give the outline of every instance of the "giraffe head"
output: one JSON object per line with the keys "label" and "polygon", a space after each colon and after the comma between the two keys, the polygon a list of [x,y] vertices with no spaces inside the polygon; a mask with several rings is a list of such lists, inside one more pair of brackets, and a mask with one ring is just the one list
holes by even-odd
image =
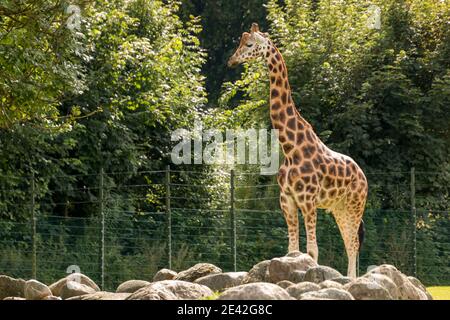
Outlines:
{"label": "giraffe head", "polygon": [[264,55],[267,48],[269,42],[268,35],[259,31],[258,23],[253,23],[251,28],[250,33],[246,32],[243,33],[240,42],[239,46],[233,55],[229,58],[228,63],[228,67],[234,67],[241,63],[251,60]]}

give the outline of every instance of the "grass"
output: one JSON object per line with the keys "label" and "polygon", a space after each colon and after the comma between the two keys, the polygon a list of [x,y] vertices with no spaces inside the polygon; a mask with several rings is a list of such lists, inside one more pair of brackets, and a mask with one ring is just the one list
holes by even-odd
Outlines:
{"label": "grass", "polygon": [[450,286],[436,286],[434,287],[428,287],[427,289],[432,296],[434,300],[450,300]]}

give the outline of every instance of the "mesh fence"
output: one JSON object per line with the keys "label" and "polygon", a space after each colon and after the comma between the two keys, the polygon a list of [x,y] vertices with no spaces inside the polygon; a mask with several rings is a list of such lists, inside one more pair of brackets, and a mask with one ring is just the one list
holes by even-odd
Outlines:
{"label": "mesh fence", "polygon": [[[134,173],[110,173],[60,177],[57,183],[39,184],[39,178],[20,179],[13,188],[1,190],[0,213],[0,274],[26,278],[35,277],[45,283],[51,283],[74,271],[80,271],[92,278],[106,290],[113,290],[122,282],[132,279],[151,279],[157,270],[167,267],[179,271],[201,262],[213,263],[226,271],[247,271],[257,262],[286,254],[288,238],[286,224],[279,208],[278,199],[279,189],[273,177],[260,178],[244,172],[234,174],[232,188],[230,172],[162,171]],[[367,208],[364,216],[366,236],[359,258],[359,272],[364,273],[369,266],[385,263],[393,264],[406,274],[415,275],[429,285],[450,284],[450,222],[448,210],[434,211],[410,208],[391,210],[376,208]],[[331,266],[346,274],[347,258],[339,231],[332,215],[321,211],[318,215],[317,234],[319,249],[319,263]],[[300,219],[300,246],[305,250],[306,241],[302,219]]]}

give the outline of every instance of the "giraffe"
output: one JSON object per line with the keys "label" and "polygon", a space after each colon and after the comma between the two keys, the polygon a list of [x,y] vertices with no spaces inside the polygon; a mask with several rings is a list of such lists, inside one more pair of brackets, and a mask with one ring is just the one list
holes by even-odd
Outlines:
{"label": "giraffe", "polygon": [[280,166],[277,179],[280,190],[280,206],[287,224],[289,241],[288,252],[299,251],[299,232],[298,209],[300,209],[304,220],[307,242],[307,252],[317,263],[318,259],[318,248],[316,238],[316,226],[317,216],[316,209],[324,209],[333,215],[343,239],[348,259],[347,276],[356,278],[356,264],[357,256],[361,246],[364,234],[364,224],[362,219],[368,191],[368,185],[366,177],[361,169],[352,158],[334,151],[327,147],[314,132],[313,128],[300,114],[296,108],[292,99],[287,70],[285,62],[280,52],[270,39],[267,33],[260,32],[257,24],[253,22],[250,33],[243,32],[238,48],[228,61],[228,66],[233,67],[243,62],[253,60],[259,57],[265,58],[269,70],[270,88],[270,117],[273,128],[277,130],[279,139],[284,155],[284,163]]}

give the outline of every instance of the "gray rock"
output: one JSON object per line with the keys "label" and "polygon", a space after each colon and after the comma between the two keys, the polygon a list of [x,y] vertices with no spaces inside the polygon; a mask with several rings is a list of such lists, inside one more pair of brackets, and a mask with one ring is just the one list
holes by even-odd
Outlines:
{"label": "gray rock", "polygon": [[174,270],[166,269],[165,268],[158,271],[153,278],[153,282],[167,280],[173,280],[177,276],[177,272],[173,271]]}
{"label": "gray rock", "polygon": [[266,260],[261,262],[260,262],[252,267],[252,268],[244,278],[242,282],[244,284],[259,282],[269,282],[270,280],[268,269],[271,261],[270,260]]}
{"label": "gray rock", "polygon": [[25,282],[25,298],[28,300],[41,300],[46,297],[52,295],[52,293],[48,286],[36,280],[32,279]]}
{"label": "gray rock", "polygon": [[15,279],[5,275],[0,275],[0,300],[2,300],[7,297],[24,297],[24,293],[25,285],[26,281],[22,279]]}
{"label": "gray rock", "polygon": [[287,255],[286,253],[286,257],[298,257],[302,255],[303,253],[299,251],[293,251],[289,252]]}
{"label": "gray rock", "polygon": [[228,289],[221,294],[217,300],[294,300],[287,292],[287,291],[277,285],[270,283],[256,282],[258,283],[254,283],[246,284],[242,285]]}
{"label": "gray rock", "polygon": [[295,257],[285,257],[275,258],[271,260],[268,269],[271,282],[276,283],[283,280],[287,280],[291,279],[291,274],[295,271],[306,271],[312,267],[316,267],[317,264],[312,257],[307,254],[302,254]]}
{"label": "gray rock", "polygon": [[395,283],[388,277],[386,275],[373,273],[370,273],[363,276],[363,278],[364,278],[374,282],[378,284],[384,288],[388,291],[392,298],[392,299],[397,300],[399,296],[399,292],[397,287]]}
{"label": "gray rock", "polygon": [[320,289],[331,288],[343,289],[343,285],[337,282],[330,280],[325,280],[319,284]]}
{"label": "gray rock", "polygon": [[208,287],[214,291],[222,291],[228,288],[237,286],[242,284],[243,279],[247,276],[248,272],[229,272],[225,273],[213,274],[207,276],[196,279],[194,282]]}
{"label": "gray rock", "polygon": [[213,295],[213,291],[206,286],[195,283],[177,280],[166,280],[162,281],[154,282],[147,286],[138,290],[125,299],[127,300],[198,300]]}
{"label": "gray rock", "polygon": [[320,288],[317,284],[310,282],[303,282],[291,286],[286,289],[290,296],[296,299],[300,299],[301,295],[307,292],[317,291],[321,289]]}
{"label": "gray rock", "polygon": [[433,300],[433,299],[432,295],[428,292],[426,288],[417,278],[411,276],[407,276],[408,280],[417,288],[418,288],[424,292],[429,300]]}
{"label": "gray rock", "polygon": [[96,290],[86,285],[73,281],[67,281],[63,287],[61,288],[60,295],[63,300],[73,297],[87,294],[91,294],[96,292]]}
{"label": "gray rock", "polygon": [[199,263],[188,269],[177,274],[177,276],[173,279],[176,280],[192,282],[199,278],[212,274],[215,274],[222,273],[222,270],[218,267],[212,264],[206,263]]}
{"label": "gray rock", "polygon": [[355,300],[352,295],[348,292],[342,289],[330,288],[325,288],[327,289],[322,289],[317,291],[313,291],[307,292],[303,294],[300,296],[300,300],[318,300],[316,299],[325,300],[323,299],[332,300]]}
{"label": "gray rock", "polygon": [[383,265],[376,267],[366,274],[372,273],[383,274],[390,278],[396,285],[398,289],[398,299],[403,300],[428,300],[427,295],[423,291],[418,288],[402,273],[395,267],[387,264],[383,264]]}
{"label": "gray rock", "polygon": [[284,289],[286,289],[291,286],[295,284],[294,283],[290,281],[287,280],[283,280],[279,282],[278,281],[277,285]]}
{"label": "gray rock", "polygon": [[51,290],[53,295],[56,296],[61,296],[61,289],[65,286],[68,281],[74,281],[90,287],[96,291],[100,291],[100,289],[95,282],[85,275],[80,273],[72,273],[66,277],[56,282],[49,286],[50,290]]}
{"label": "gray rock", "polygon": [[306,271],[306,273],[304,279],[304,281],[312,282],[318,284],[326,280],[329,280],[334,278],[343,277],[341,273],[340,273],[336,270],[330,267],[324,266],[318,266],[310,268]]}
{"label": "gray rock", "polygon": [[102,291],[98,291],[94,293],[77,296],[67,299],[68,300],[124,300],[129,297],[132,293],[115,293]]}
{"label": "gray rock", "polygon": [[62,300],[61,297],[57,297],[52,295],[50,296],[48,296],[42,299],[43,300]]}
{"label": "gray rock", "polygon": [[389,294],[388,290],[383,287],[377,283],[366,278],[362,277],[356,279],[352,282],[343,287],[357,300],[393,300],[392,296]]}
{"label": "gray rock", "polygon": [[344,276],[342,277],[338,277],[330,279],[329,280],[339,283],[343,285],[344,285],[353,281],[353,279],[349,277]]}
{"label": "gray rock", "polygon": [[6,297],[2,300],[26,300],[25,298],[21,297]]}
{"label": "gray rock", "polygon": [[302,271],[296,270],[291,273],[289,278],[288,280],[294,283],[298,283],[303,282],[305,277],[306,271]]}
{"label": "gray rock", "polygon": [[116,288],[116,293],[133,293],[142,288],[150,284],[150,282],[142,280],[129,280],[119,285],[117,289]]}

